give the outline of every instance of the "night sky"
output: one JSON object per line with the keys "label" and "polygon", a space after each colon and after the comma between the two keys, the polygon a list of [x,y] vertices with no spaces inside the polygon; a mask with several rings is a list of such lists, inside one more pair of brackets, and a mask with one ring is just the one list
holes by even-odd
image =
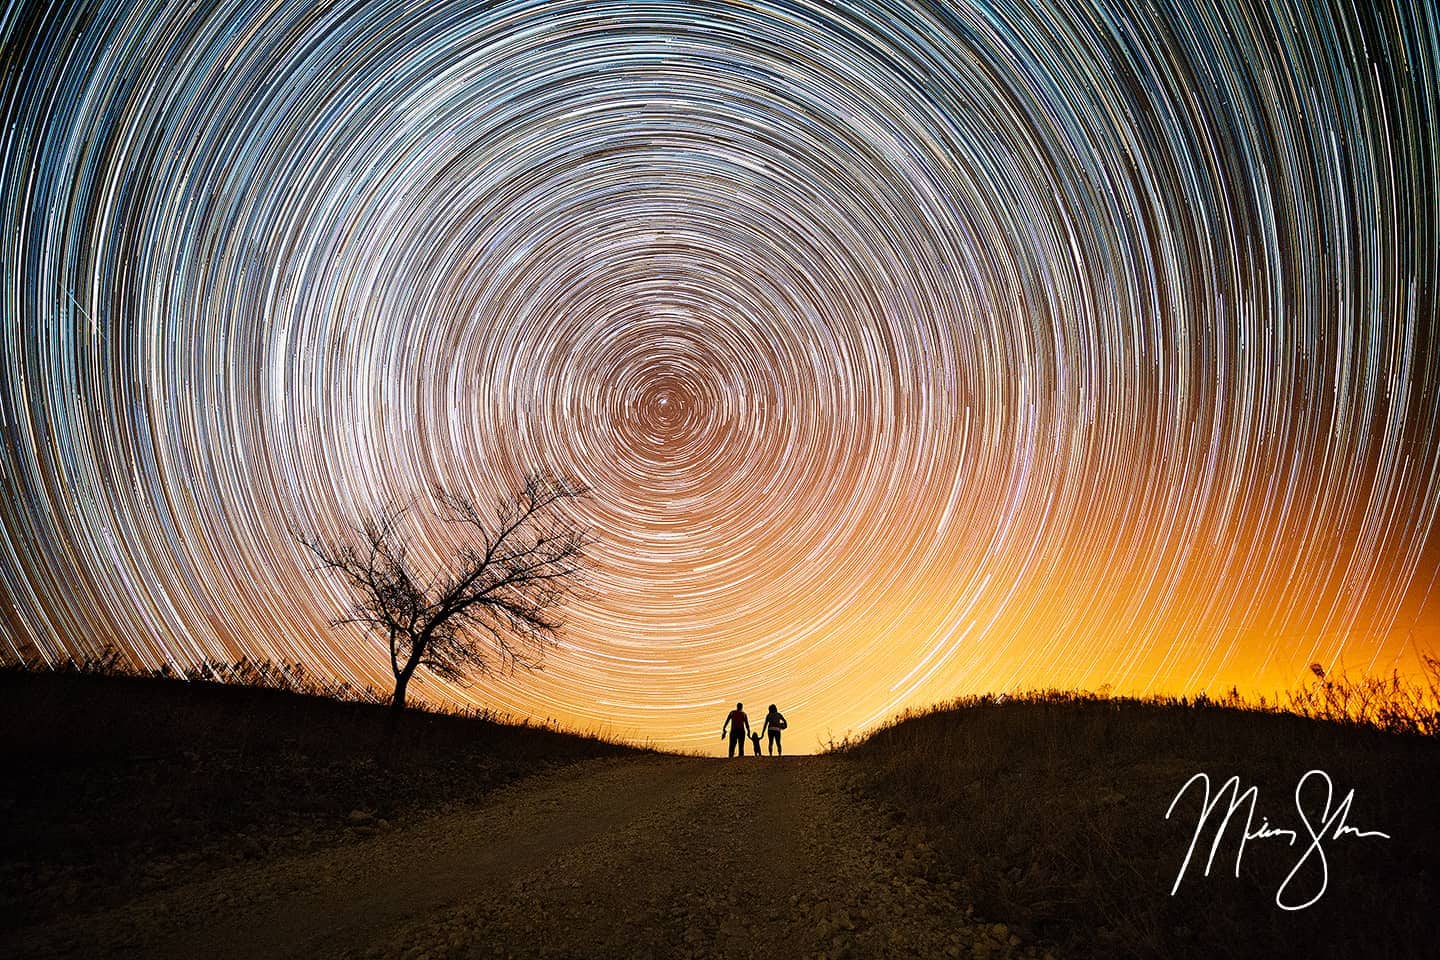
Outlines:
{"label": "night sky", "polygon": [[[795,749],[957,693],[1051,685],[1159,693],[1278,690],[1304,680],[1307,663],[1386,673],[1440,647],[1440,353],[1435,322],[1440,260],[1440,19],[1432,2],[779,2],[243,2],[18,4],[2,12],[0,344],[0,618],[11,652],[58,660],[116,643],[142,668],[248,656],[292,660],[388,691],[388,654],[359,628],[331,626],[351,598],[289,535],[292,524],[332,536],[386,503],[442,486],[488,499],[542,465],[593,487],[566,515],[593,528],[595,571],[543,673],[488,676],[467,689],[420,681],[413,693],[707,749],[733,701],[785,710]],[[417,510],[413,549],[423,567],[446,554],[447,533]]]}

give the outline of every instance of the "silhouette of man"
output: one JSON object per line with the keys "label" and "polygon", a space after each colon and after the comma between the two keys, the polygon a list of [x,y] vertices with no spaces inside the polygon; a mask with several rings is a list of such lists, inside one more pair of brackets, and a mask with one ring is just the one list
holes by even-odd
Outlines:
{"label": "silhouette of man", "polygon": [[729,727],[729,757],[734,758],[738,747],[740,757],[745,756],[745,744],[749,731],[748,717],[743,710],[743,703],[737,702],[736,708],[728,714],[722,729],[722,740],[725,736]]}

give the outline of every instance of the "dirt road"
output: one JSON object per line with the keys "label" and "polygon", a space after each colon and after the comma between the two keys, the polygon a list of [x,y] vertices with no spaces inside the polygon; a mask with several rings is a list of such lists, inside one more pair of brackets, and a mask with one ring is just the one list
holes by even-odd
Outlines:
{"label": "dirt road", "polygon": [[0,931],[0,957],[121,956],[215,960],[244,957],[490,958],[495,957],[708,957],[712,958],[1035,956],[1002,926],[974,921],[949,885],[936,882],[929,851],[852,791],[842,760],[826,757],[731,760],[668,758],[588,762],[514,784],[478,804],[412,824],[377,828],[366,838],[332,849],[235,867],[122,905],[37,929]]}

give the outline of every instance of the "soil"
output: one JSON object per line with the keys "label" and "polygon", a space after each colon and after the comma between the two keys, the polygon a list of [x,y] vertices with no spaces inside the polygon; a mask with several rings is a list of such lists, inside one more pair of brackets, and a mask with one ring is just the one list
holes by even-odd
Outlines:
{"label": "soil", "polygon": [[42,925],[0,931],[0,957],[122,956],[216,960],[244,957],[362,958],[955,957],[1041,956],[1003,924],[980,921],[961,900],[957,887],[938,874],[934,853],[893,812],[862,798],[847,760],[834,756],[729,760],[651,756],[584,761],[516,783],[412,823],[392,823],[360,809],[348,816],[348,842],[193,872],[113,906],[79,904]]}

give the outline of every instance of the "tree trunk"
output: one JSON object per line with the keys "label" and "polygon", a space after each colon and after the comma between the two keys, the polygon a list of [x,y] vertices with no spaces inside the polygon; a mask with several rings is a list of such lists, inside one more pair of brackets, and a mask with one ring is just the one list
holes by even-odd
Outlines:
{"label": "tree trunk", "polygon": [[389,732],[393,734],[404,711],[407,685],[419,666],[430,638],[430,634],[428,630],[417,636],[410,634],[408,643],[409,653],[404,666],[396,674],[396,683],[392,701],[389,721],[387,725]]}
{"label": "tree trunk", "polygon": [[396,684],[386,725],[387,735],[393,736],[397,730],[401,717],[405,710],[406,689],[418,663],[418,657],[409,662],[396,676]]}
{"label": "tree trunk", "polygon": [[405,707],[406,690],[413,671],[408,667],[396,675],[396,682],[394,694],[392,698],[392,713],[398,714],[404,711]]}

